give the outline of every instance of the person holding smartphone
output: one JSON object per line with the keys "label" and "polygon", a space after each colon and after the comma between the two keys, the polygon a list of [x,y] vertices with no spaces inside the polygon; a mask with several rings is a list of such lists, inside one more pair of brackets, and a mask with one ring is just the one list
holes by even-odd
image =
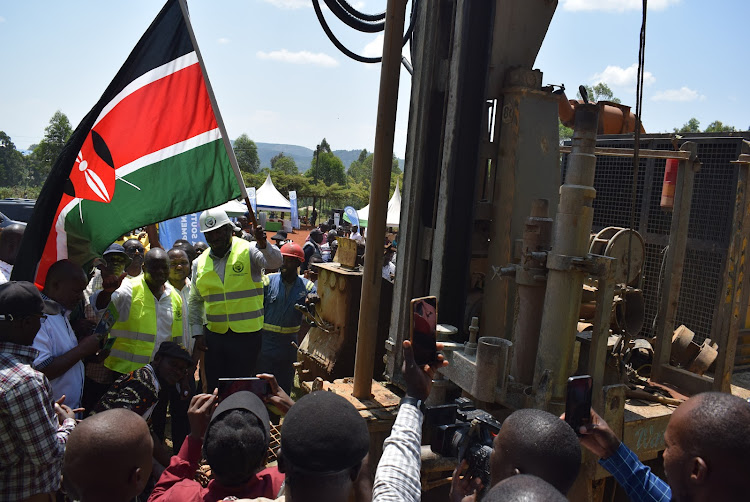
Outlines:
{"label": "person holding smartphone", "polygon": [[610,472],[624,489],[632,501],[695,502],[712,501],[735,502],[746,501],[750,492],[750,435],[747,428],[750,423],[750,403],[737,396],[716,392],[705,392],[692,397],[683,403],[672,413],[664,435],[665,447],[663,454],[664,470],[668,483],[653,474],[624,443],[620,441],[604,419],[592,409],[590,424],[580,427],[582,445],[600,458],[599,464]]}
{"label": "person holding smartphone", "polygon": [[[424,402],[430,394],[433,378],[437,370],[448,364],[439,353],[432,362],[419,364],[415,361],[414,352],[411,341],[405,340],[403,344],[404,365],[403,370],[407,391],[401,402],[397,416],[389,437],[384,444],[383,454],[377,468],[373,490],[373,502],[419,501],[421,497],[421,483],[420,478],[421,458],[420,447],[421,443]],[[435,346],[438,351],[442,349],[442,343]]]}

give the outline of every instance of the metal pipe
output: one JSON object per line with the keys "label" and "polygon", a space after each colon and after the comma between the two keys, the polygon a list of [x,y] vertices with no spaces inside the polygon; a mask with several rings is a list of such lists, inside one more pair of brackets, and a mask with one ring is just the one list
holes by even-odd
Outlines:
{"label": "metal pipe", "polygon": [[382,248],[382,237],[385,232],[396,117],[401,59],[401,41],[405,20],[406,0],[388,0],[386,13],[384,39],[374,153],[370,200],[370,212],[368,220],[368,238],[365,247],[365,262],[363,277],[354,372],[353,395],[359,399],[369,399],[371,395],[378,321],[380,293],[382,281],[381,271],[383,255]]}
{"label": "metal pipe", "polygon": [[538,199],[532,202],[531,214],[526,221],[523,237],[523,266],[517,269],[516,280],[519,302],[518,316],[515,328],[513,357],[510,374],[515,378],[515,382],[529,385],[533,383],[536,360],[546,288],[546,251],[550,249],[551,240],[552,220],[549,216],[549,201],[545,199]]}
{"label": "metal pipe", "polygon": [[597,192],[593,188],[596,159],[594,154],[598,120],[598,109],[596,105],[579,105],[576,109],[572,151],[569,156],[565,182],[560,188],[560,201],[554,225],[554,237],[550,254],[547,261],[548,273],[539,345],[536,361],[535,380],[537,407],[556,411],[564,404],[566,381],[569,376],[582,293],[582,288],[586,273],[576,262],[582,262],[588,254],[590,235],[593,218],[593,200]]}

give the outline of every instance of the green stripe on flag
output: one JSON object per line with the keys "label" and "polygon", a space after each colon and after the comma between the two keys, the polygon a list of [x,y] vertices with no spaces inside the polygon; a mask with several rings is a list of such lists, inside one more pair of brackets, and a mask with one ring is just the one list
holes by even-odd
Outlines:
{"label": "green stripe on flag", "polygon": [[122,235],[132,229],[219,205],[240,195],[240,189],[221,138],[169,158],[143,167],[123,177],[128,181],[137,186],[140,190],[118,179],[112,200],[109,204],[86,200],[81,201],[80,213],[77,204],[65,217],[65,229],[67,236],[68,257],[78,263],[87,263]]}

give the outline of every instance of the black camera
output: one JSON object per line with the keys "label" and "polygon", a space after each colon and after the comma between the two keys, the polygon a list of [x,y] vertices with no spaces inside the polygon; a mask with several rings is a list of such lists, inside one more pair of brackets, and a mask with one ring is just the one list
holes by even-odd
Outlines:
{"label": "black camera", "polygon": [[501,428],[501,424],[491,415],[485,411],[475,407],[471,400],[462,397],[457,399],[451,404],[427,407],[425,411],[425,434],[433,452],[446,457],[456,457],[459,463],[466,459],[468,466],[467,475],[481,479],[484,486],[489,488],[490,482],[490,455],[492,451],[494,438]]}

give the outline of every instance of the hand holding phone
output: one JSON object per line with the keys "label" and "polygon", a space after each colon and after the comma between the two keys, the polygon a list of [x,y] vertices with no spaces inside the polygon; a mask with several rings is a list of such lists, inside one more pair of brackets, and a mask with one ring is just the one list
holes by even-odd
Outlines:
{"label": "hand holding phone", "polygon": [[436,332],[437,322],[437,298],[433,296],[412,299],[410,304],[411,322],[411,334],[410,338],[415,361],[420,366],[437,362]]}
{"label": "hand holding phone", "polygon": [[241,391],[248,391],[253,393],[263,400],[271,393],[270,386],[267,380],[255,377],[245,377],[241,378],[218,378],[218,399],[221,401],[233,393]]}
{"label": "hand holding phone", "polygon": [[587,425],[591,422],[592,377],[588,375],[568,377],[565,416],[565,420],[573,429],[577,435],[581,436],[580,428]]}

